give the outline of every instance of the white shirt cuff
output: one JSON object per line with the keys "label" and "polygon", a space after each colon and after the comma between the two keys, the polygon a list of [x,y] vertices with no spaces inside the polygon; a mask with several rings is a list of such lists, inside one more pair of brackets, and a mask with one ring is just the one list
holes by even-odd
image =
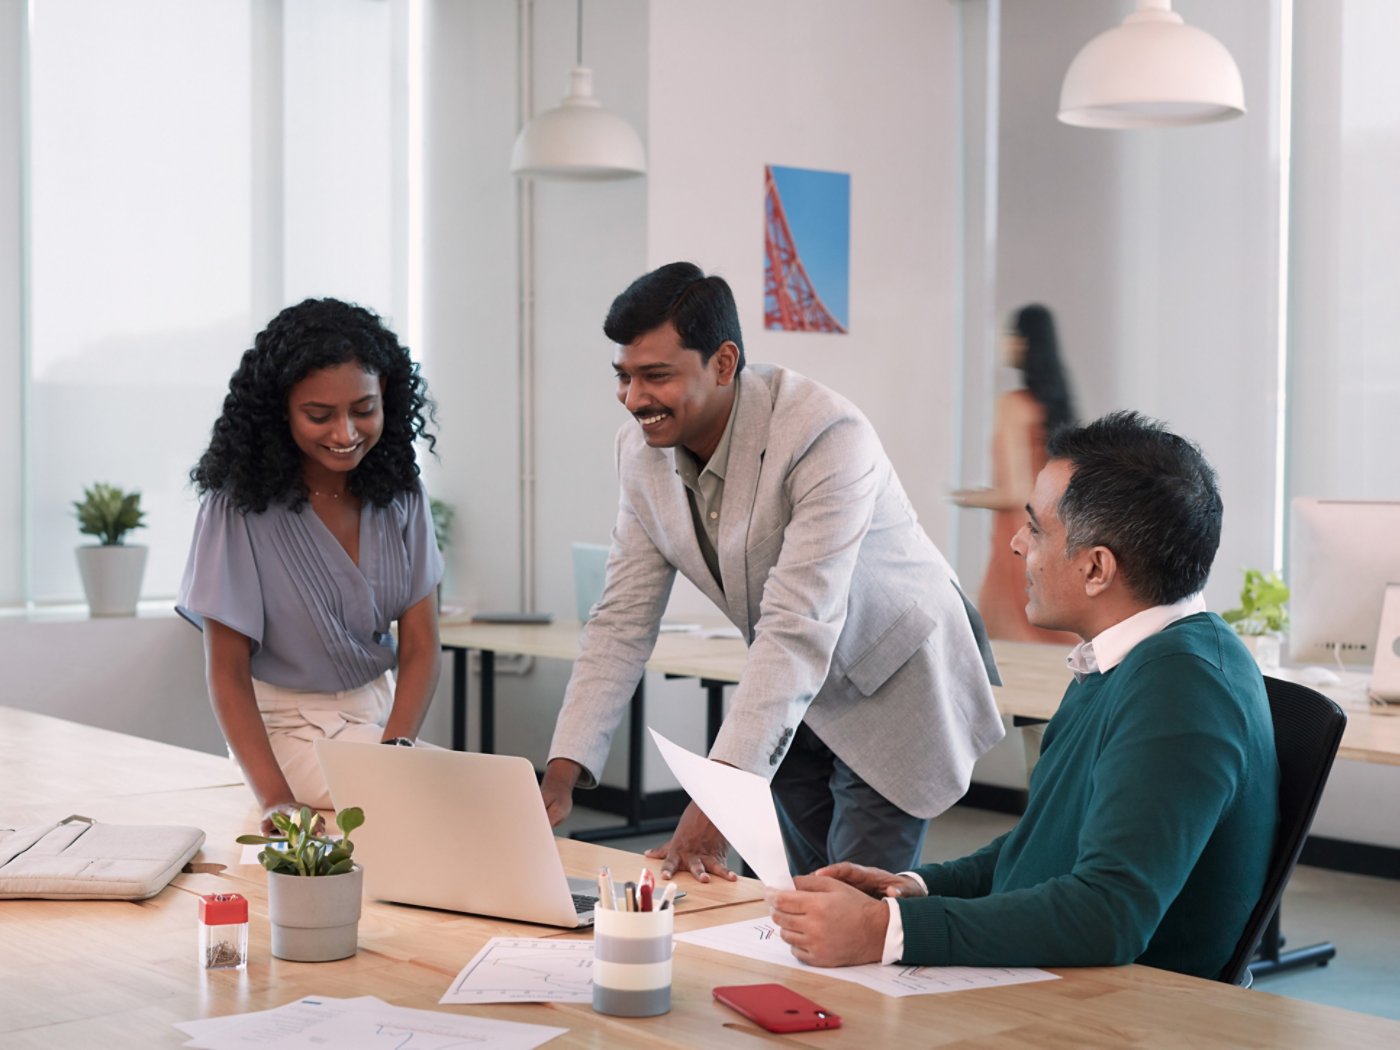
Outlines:
{"label": "white shirt cuff", "polygon": [[[884,898],[890,913],[885,939],[881,963],[887,965],[895,963],[903,956],[904,944],[904,933],[902,925],[902,917],[898,904],[899,898],[893,897]],[[927,894],[927,885],[916,872],[906,871],[899,874],[912,878]]]}
{"label": "white shirt cuff", "polygon": [[903,956],[904,940],[904,934],[901,914],[898,905],[898,898],[892,897],[883,898],[889,909],[889,920],[886,933],[881,963],[887,965],[897,962]]}

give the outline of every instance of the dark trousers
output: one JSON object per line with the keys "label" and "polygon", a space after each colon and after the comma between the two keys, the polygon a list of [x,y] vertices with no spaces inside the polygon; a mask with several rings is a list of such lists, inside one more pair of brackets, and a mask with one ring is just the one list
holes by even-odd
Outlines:
{"label": "dark trousers", "polygon": [[794,874],[807,874],[831,862],[850,861],[898,872],[918,865],[928,821],[905,813],[870,786],[838,758],[805,723],[799,725],[791,746],[771,784],[790,867]]}

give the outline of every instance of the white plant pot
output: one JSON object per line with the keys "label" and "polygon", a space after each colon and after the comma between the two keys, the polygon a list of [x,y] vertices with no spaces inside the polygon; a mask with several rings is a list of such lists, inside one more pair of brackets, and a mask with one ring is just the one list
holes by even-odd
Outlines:
{"label": "white plant pot", "polygon": [[357,950],[357,937],[363,890],[363,868],[356,864],[350,872],[340,875],[309,877],[268,872],[268,910],[271,933],[271,952],[277,958],[301,962],[333,961],[354,955]]}
{"label": "white plant pot", "polygon": [[81,576],[91,615],[95,617],[134,616],[140,595],[148,548],[143,545],[85,545],[77,548],[76,553]]}
{"label": "white plant pot", "polygon": [[1278,636],[1266,634],[1241,636],[1241,640],[1254,657],[1262,672],[1266,674],[1276,673],[1280,667],[1280,640]]}

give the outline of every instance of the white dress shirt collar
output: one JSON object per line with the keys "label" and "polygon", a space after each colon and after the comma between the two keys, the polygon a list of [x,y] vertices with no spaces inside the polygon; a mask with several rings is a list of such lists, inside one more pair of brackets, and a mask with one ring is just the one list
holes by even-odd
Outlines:
{"label": "white dress shirt collar", "polygon": [[1120,664],[1135,646],[1181,618],[1207,611],[1203,595],[1199,592],[1173,604],[1156,606],[1141,611],[1107,628],[1090,640],[1075,647],[1067,657],[1067,664],[1074,673],[1077,681],[1092,673],[1105,673]]}

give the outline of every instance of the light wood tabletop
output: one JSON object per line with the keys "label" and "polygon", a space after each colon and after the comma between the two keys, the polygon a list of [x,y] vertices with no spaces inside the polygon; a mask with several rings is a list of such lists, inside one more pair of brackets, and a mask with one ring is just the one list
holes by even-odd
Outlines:
{"label": "light wood tabletop", "polygon": [[[346,997],[371,993],[398,1005],[565,1027],[568,1033],[547,1045],[566,1047],[772,1047],[775,1042],[832,1047],[1041,1047],[1045,1046],[1354,1047],[1400,1045],[1400,1023],[1136,966],[1055,971],[1060,980],[939,995],[889,998],[816,969],[791,970],[679,942],[675,949],[672,1012],[654,1019],[625,1019],[597,1016],[587,1004],[509,1004],[475,1007],[437,1005],[459,969],[494,935],[584,939],[589,934],[367,900],[360,926],[358,954],[340,962],[299,965],[270,956],[264,872],[255,865],[243,865],[234,837],[258,819],[244,787],[186,784],[206,756],[152,751],[149,742],[50,719],[24,719],[30,747],[12,753],[5,782],[47,783],[47,758],[65,747],[104,760],[67,769],[61,810],[76,802],[100,821],[195,824],[206,830],[207,843],[187,872],[148,902],[0,901],[0,1041],[6,1048],[177,1047],[186,1040],[174,1022],[277,1006],[311,994]],[[714,985],[780,981],[844,1017],[841,1030],[773,1037],[711,999]],[[250,962],[247,971],[203,971],[196,957],[197,895],[241,892],[250,903]],[[701,886],[685,878],[689,895],[677,911],[677,931],[766,916],[759,885],[750,880]],[[599,845],[560,840],[561,856],[571,873],[586,874],[605,863],[623,871],[644,859]],[[17,803],[0,797],[0,823],[30,819],[51,803],[31,797]],[[128,767],[161,788],[141,794],[111,780],[113,764]],[[0,708],[0,725],[17,725],[13,713]]]}
{"label": "light wood tabletop", "polygon": [[[208,756],[173,748],[53,719],[21,718],[0,708],[0,725],[25,725],[29,746],[10,753],[5,783],[52,784],[48,768],[54,752],[68,748],[101,761],[69,764],[62,785],[65,814],[71,801],[100,821],[197,824],[208,839],[188,871],[148,902],[0,901],[0,1043],[9,1047],[75,1048],[179,1046],[185,1038],[174,1022],[273,1007],[312,994],[346,997],[370,993],[400,1005],[569,1028],[551,1047],[772,1047],[775,1038],[711,1000],[714,985],[778,981],[844,1016],[842,1030],[782,1036],[796,1045],[886,1047],[1101,1045],[1235,1047],[1400,1045],[1400,1023],[1135,966],[1057,971],[1059,981],[895,1000],[815,969],[791,970],[682,943],[676,944],[672,1011],[655,1019],[620,1019],[596,1015],[587,1004],[515,1004],[475,1007],[437,1005],[456,972],[493,936],[586,938],[589,934],[367,900],[355,957],[332,963],[298,965],[270,956],[264,872],[243,863],[234,837],[258,819],[244,787],[188,784]],[[247,971],[203,971],[196,958],[197,895],[239,891],[250,901],[250,962]],[[677,931],[767,915],[753,880],[701,886],[686,878],[687,897],[677,912]],[[605,863],[620,871],[645,863],[641,857],[593,844],[560,840],[561,857],[570,873],[587,874]],[[36,818],[47,804],[32,791],[22,802],[0,797],[0,823]],[[135,792],[112,780],[111,770],[124,765],[158,790]]]}
{"label": "light wood tabletop", "polygon": [[[1059,645],[993,640],[992,646],[1004,683],[993,691],[1003,716],[1048,720],[1055,712],[1071,676],[1065,664],[1066,651]],[[1338,684],[1312,687],[1332,697],[1348,714],[1348,723],[1339,752],[1340,758],[1400,766],[1400,704],[1381,708],[1368,702],[1365,692],[1366,675],[1344,672]],[[579,621],[562,620],[546,625],[494,625],[446,619],[441,628],[443,645],[572,661],[578,654]],[[746,647],[740,639],[706,637],[703,631],[661,634],[646,668],[653,672],[732,683],[740,680],[746,657]],[[1275,675],[1300,680],[1298,669],[1281,668]],[[721,621],[699,618],[703,629],[721,628]]]}

